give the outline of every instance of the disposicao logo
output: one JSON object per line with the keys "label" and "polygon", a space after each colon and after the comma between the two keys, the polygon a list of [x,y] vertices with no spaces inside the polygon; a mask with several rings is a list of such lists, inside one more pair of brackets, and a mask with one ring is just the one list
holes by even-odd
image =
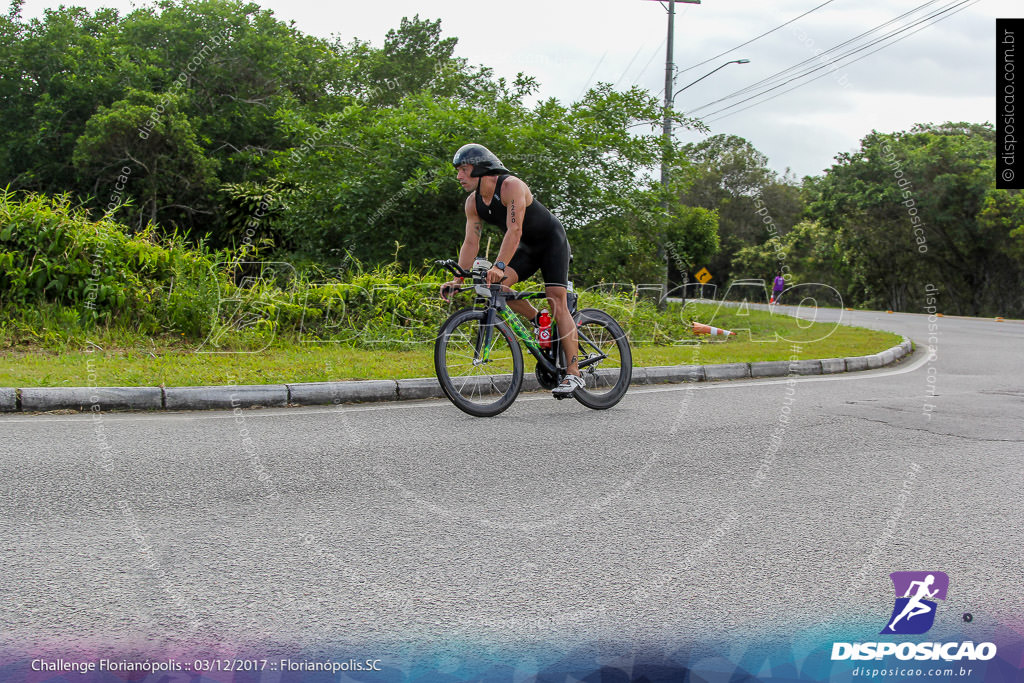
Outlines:
{"label": "disposicao logo", "polygon": [[[942,571],[902,571],[890,573],[896,596],[895,605],[885,627],[879,634],[914,635],[926,633],[934,624],[937,606],[936,600],[946,600],[949,583],[949,576]],[[880,660],[887,656],[894,655],[901,660],[991,660],[996,654],[996,644],[989,642],[976,644],[971,641],[955,642],[915,642],[894,643],[890,642],[834,643],[831,655],[831,660]]]}
{"label": "disposicao logo", "polygon": [[936,612],[937,603],[927,598],[946,599],[949,583],[949,575],[939,571],[922,572],[918,571],[898,571],[890,574],[897,596],[892,614],[887,625],[880,634],[922,634],[928,631],[933,625]]}

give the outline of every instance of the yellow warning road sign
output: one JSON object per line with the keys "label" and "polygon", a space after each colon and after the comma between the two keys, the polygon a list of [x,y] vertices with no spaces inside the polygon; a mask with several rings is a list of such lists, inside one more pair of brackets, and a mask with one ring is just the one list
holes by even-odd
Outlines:
{"label": "yellow warning road sign", "polygon": [[712,274],[705,268],[703,268],[695,274],[695,278],[702,284],[706,283],[712,279]]}

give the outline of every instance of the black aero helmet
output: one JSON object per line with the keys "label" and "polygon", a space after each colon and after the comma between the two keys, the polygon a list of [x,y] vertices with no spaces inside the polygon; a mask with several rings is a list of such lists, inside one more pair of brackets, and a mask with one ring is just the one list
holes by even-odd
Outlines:
{"label": "black aero helmet", "polygon": [[471,164],[473,169],[470,174],[471,178],[494,174],[509,173],[495,154],[482,145],[470,143],[462,146],[455,154],[453,160],[453,166],[457,168],[464,164]]}

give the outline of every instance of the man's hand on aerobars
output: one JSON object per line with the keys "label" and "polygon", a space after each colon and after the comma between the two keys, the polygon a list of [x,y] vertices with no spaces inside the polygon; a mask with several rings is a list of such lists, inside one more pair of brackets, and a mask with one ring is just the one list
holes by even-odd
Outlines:
{"label": "man's hand on aerobars", "polygon": [[489,284],[494,284],[500,282],[506,278],[505,273],[501,270],[495,267],[491,267],[488,271],[486,275],[486,279]]}

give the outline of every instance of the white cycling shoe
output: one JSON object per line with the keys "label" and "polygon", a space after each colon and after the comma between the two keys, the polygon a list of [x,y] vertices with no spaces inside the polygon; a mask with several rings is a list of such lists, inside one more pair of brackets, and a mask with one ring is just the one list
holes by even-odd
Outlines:
{"label": "white cycling shoe", "polygon": [[585,382],[583,378],[577,375],[567,374],[562,380],[559,385],[552,390],[552,394],[557,398],[562,398],[571,396],[576,389],[585,388]]}

